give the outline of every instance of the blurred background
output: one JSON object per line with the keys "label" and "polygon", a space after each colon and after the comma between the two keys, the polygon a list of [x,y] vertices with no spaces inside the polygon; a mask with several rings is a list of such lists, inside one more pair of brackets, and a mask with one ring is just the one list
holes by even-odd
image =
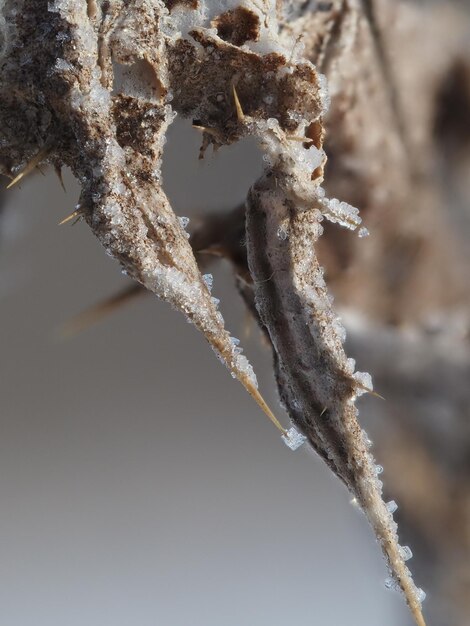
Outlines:
{"label": "blurred background", "polygon": [[[385,589],[386,567],[370,528],[340,483],[314,454],[303,448],[294,453],[287,449],[270,423],[217,360],[197,332],[166,305],[145,294],[74,336],[65,337],[60,328],[80,313],[130,285],[115,262],[107,257],[84,223],[56,225],[76,207],[80,189],[66,171],[65,194],[53,172],[36,173],[3,196],[0,218],[0,295],[2,311],[0,377],[0,622],[12,626],[131,626],[284,626],[288,625],[411,626],[411,619],[400,595]],[[417,583],[429,594],[423,608],[430,625],[469,626],[470,477],[468,286],[470,76],[461,15],[438,11],[415,20],[406,11],[390,44],[392,62],[400,69],[402,104],[411,127],[408,160],[383,90],[359,88],[374,71],[364,23],[358,33],[354,67],[339,52],[325,68],[334,98],[328,120],[326,186],[328,193],[359,206],[371,236],[360,240],[336,227],[327,227],[319,252],[348,333],[348,352],[357,359],[357,370],[372,372],[377,390],[387,399],[361,398],[361,422],[372,438],[377,461],[383,465],[386,497],[397,501],[400,540],[415,552],[410,565]],[[228,212],[243,201],[248,188],[261,172],[261,156],[249,141],[198,159],[201,136],[179,118],[171,128],[164,158],[164,187],[177,214],[190,217],[196,229],[202,214]],[[263,395],[286,424],[288,420],[278,405],[268,345],[247,315],[233,283],[233,269],[223,260],[213,265],[214,290],[229,329],[241,342],[257,373]],[[315,38],[305,48],[315,62]],[[409,59],[420,59],[411,72]]]}

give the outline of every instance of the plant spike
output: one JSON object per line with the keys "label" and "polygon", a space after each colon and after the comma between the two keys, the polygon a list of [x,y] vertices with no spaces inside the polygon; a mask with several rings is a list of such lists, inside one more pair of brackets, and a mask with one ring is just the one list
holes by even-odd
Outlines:
{"label": "plant spike", "polygon": [[75,210],[63,219],[58,223],[59,226],[63,225],[75,219],[79,219],[84,216],[83,215],[83,211],[82,209],[79,209]]}
{"label": "plant spike", "polygon": [[23,178],[34,170],[51,152],[51,147],[46,145],[38,151],[36,155],[30,159],[30,160],[24,167],[13,179],[7,186],[6,189],[9,189],[16,185]]}
{"label": "plant spike", "polygon": [[[373,461],[357,419],[356,396],[371,388],[367,377],[356,372],[344,353],[343,330],[333,310],[314,247],[321,234],[323,217],[354,230],[362,222],[355,208],[326,196],[321,186],[326,157],[323,151],[323,118],[329,106],[325,80],[308,59],[301,56],[294,31],[279,21],[282,3],[271,0],[262,3],[250,0],[223,12],[220,3],[152,0],[98,2],[61,0],[17,0],[14,11],[5,12],[11,39],[5,43],[0,68],[2,131],[0,161],[6,174],[11,154],[23,161],[34,137],[39,151],[7,187],[11,187],[49,155],[56,166],[68,165],[81,184],[80,209],[60,223],[82,216],[108,253],[117,260],[127,275],[182,313],[201,332],[220,359],[294,448],[304,435],[337,476],[345,483],[366,513],[418,625],[423,626],[419,595],[400,551],[394,522],[382,499]],[[228,333],[217,303],[198,267],[182,221],[175,214],[162,188],[161,165],[166,131],[177,113],[190,118],[204,131],[203,147],[229,145],[247,136],[255,137],[264,153],[265,173],[250,191],[247,204],[247,249],[255,302],[261,323],[267,328],[275,355],[280,396],[300,434],[284,428],[261,397],[252,368]],[[345,12],[350,3],[341,2],[341,13]],[[24,65],[25,57],[35,61]]]}
{"label": "plant spike", "polygon": [[77,315],[64,324],[60,331],[60,335],[65,338],[70,338],[89,328],[116,311],[139,296],[147,293],[139,284],[134,283],[124,289],[103,301]]}
{"label": "plant spike", "polygon": [[232,91],[233,97],[235,104],[238,122],[244,122],[245,119],[245,115],[240,102],[238,94],[236,88],[235,83],[232,83]]}

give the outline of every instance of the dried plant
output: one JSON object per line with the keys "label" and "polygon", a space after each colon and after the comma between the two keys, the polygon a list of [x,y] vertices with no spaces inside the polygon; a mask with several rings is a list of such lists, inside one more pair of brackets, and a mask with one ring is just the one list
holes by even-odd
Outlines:
{"label": "dried plant", "polygon": [[[433,136],[432,97],[460,54],[456,36],[445,48],[422,56],[430,71],[406,72],[406,61],[416,42],[393,28],[398,15],[406,31],[422,21],[439,36],[447,19],[462,33],[463,26],[451,11],[437,15],[383,0],[316,2],[256,0],[213,2],[205,0],[5,0],[1,1],[2,67],[0,114],[0,167],[15,183],[42,162],[50,162],[58,172],[68,165],[82,185],[80,203],[71,217],[84,218],[107,251],[132,279],[180,311],[202,332],[215,352],[279,429],[287,445],[294,449],[306,440],[350,490],[369,519],[391,570],[390,586],[400,588],[418,625],[424,624],[420,606],[424,593],[416,588],[405,562],[411,551],[399,545],[392,503],[386,504],[369,440],[357,421],[356,397],[373,390],[370,375],[358,372],[344,349],[345,334],[325,282],[319,254],[340,301],[379,319],[392,315],[394,323],[419,317],[421,310],[407,306],[421,299],[406,297],[410,290],[428,289],[419,262],[413,262],[413,271],[403,281],[378,270],[378,259],[387,268],[390,238],[401,233],[405,253],[410,241],[421,240],[428,273],[431,255],[447,297],[462,303],[465,291],[463,278],[445,273],[445,228],[429,224],[429,213],[439,216],[438,185],[430,181],[429,139]],[[201,155],[211,145],[216,149],[253,135],[264,153],[265,173],[248,192],[246,205],[229,216],[209,217],[189,240],[184,221],[175,215],[162,188],[161,163],[166,131],[176,114],[189,117],[202,133]],[[262,398],[251,366],[226,328],[211,290],[211,275],[202,275],[196,258],[200,249],[224,255],[233,261],[241,294],[272,343],[279,394],[293,425],[284,429]],[[358,231],[360,239],[368,234],[354,206],[360,206],[370,226],[378,225],[372,249],[350,234],[340,251],[354,271],[348,276],[332,263],[338,248],[336,233],[324,221]],[[330,162],[324,193],[325,139]],[[239,233],[246,229],[246,249],[241,248]],[[441,300],[433,276],[432,297]]]}

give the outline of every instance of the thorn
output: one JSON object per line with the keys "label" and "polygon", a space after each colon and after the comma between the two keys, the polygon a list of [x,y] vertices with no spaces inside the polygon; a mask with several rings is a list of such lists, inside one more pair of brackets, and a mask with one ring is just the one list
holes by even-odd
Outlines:
{"label": "thorn", "polygon": [[234,83],[232,83],[232,91],[236,109],[237,117],[237,118],[239,122],[243,122],[245,120],[245,116],[240,102],[236,88]]}
{"label": "thorn", "polygon": [[214,245],[207,248],[196,250],[196,254],[200,254],[212,256],[219,258],[223,258],[227,257],[226,249],[221,246]]}
{"label": "thorn", "polygon": [[385,398],[378,393],[366,386],[360,383],[356,380],[354,378],[354,384],[361,389],[366,392],[373,396],[385,401]]}
{"label": "thorn", "polygon": [[44,146],[25,166],[17,175],[8,185],[5,189],[10,189],[15,185],[25,176],[34,170],[39,164],[51,151],[51,146]]}
{"label": "thorn", "polygon": [[369,390],[368,388],[367,392],[371,395],[380,399],[384,401],[387,399],[378,393],[372,390]]}
{"label": "thorn", "polygon": [[304,143],[314,143],[314,140],[310,138],[292,135],[285,137],[289,140]]}
{"label": "thorn", "polygon": [[221,132],[216,129],[196,124],[191,125],[195,129],[210,135],[219,140],[221,139]]}
{"label": "thorn", "polygon": [[327,411],[328,407],[325,407],[320,414],[320,417],[322,417],[325,413]]}
{"label": "thorn", "polygon": [[249,310],[247,309],[244,316],[242,335],[245,341],[247,341],[251,337],[253,326],[253,317]]}
{"label": "thorn", "polygon": [[287,430],[284,428],[271,410],[258,390],[253,384],[252,382],[247,379],[243,378],[238,378],[248,392],[265,414],[275,426],[283,435],[287,436]]}
{"label": "thorn", "polygon": [[63,225],[67,223],[75,218],[79,218],[82,217],[82,213],[83,215],[82,209],[77,209],[79,210],[76,210],[70,214],[68,216],[58,223],[59,226]]}
{"label": "thorn", "polygon": [[59,180],[61,186],[64,192],[66,192],[66,189],[64,184],[62,174],[62,168],[56,165],[54,168],[54,170]]}
{"label": "thorn", "polygon": [[147,291],[139,284],[133,284],[107,299],[88,309],[74,317],[63,325],[59,332],[63,338],[70,338],[92,326],[100,321],[140,295],[143,295]]}

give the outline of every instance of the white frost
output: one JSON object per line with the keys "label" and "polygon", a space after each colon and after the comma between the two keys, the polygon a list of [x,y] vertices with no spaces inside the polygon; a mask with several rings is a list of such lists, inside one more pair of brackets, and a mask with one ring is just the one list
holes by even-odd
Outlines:
{"label": "white frost", "polygon": [[287,433],[282,435],[282,439],[289,448],[294,451],[300,448],[307,439],[304,435],[299,432],[295,427],[292,427],[287,430]]}

